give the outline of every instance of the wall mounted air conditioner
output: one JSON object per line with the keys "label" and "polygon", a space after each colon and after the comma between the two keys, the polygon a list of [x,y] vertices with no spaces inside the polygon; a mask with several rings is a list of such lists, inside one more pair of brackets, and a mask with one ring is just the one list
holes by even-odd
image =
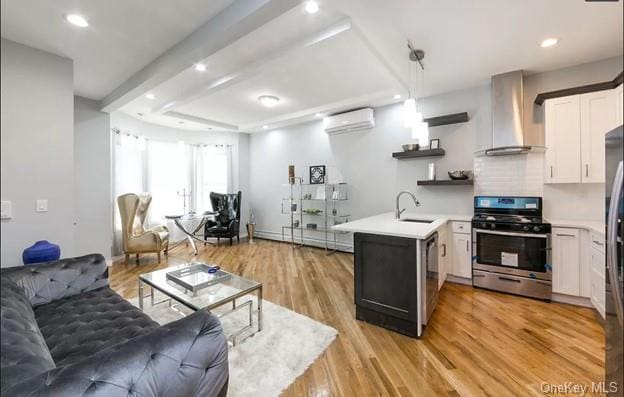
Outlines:
{"label": "wall mounted air conditioner", "polygon": [[323,120],[325,132],[329,134],[336,134],[371,128],[375,126],[374,113],[373,108],[366,108],[358,110],[327,117]]}

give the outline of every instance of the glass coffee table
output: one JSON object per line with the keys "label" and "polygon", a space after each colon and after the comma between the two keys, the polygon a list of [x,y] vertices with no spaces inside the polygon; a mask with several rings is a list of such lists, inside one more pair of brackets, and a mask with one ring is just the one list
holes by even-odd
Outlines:
{"label": "glass coffee table", "polygon": [[[199,263],[190,263],[182,265],[159,270],[139,275],[139,308],[143,310],[145,298],[150,297],[152,306],[168,301],[171,307],[172,300],[194,311],[203,310],[210,311],[231,304],[231,309],[214,315],[220,318],[246,308],[249,310],[249,323],[229,336],[230,342],[234,345],[262,330],[263,315],[262,310],[262,283],[257,282],[220,270],[219,273],[225,275],[213,284],[195,291],[184,287],[168,278],[167,273],[173,272],[189,268]],[[242,303],[235,300],[252,293],[257,293],[257,329],[247,335],[239,342],[238,337],[253,329],[253,301],[249,299]],[[167,296],[163,299],[155,301],[154,289]],[[191,284],[206,281],[191,277],[185,280]],[[150,295],[145,294],[145,285],[151,287]]]}

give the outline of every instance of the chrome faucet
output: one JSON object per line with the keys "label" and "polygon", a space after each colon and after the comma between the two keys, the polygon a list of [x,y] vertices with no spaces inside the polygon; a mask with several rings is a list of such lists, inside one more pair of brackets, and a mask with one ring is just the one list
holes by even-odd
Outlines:
{"label": "chrome faucet", "polygon": [[400,198],[403,194],[407,194],[411,196],[416,206],[418,207],[422,204],[418,201],[414,194],[408,191],[401,191],[396,197],[396,206],[395,215],[396,219],[400,219],[401,214],[407,209],[399,209],[399,204]]}

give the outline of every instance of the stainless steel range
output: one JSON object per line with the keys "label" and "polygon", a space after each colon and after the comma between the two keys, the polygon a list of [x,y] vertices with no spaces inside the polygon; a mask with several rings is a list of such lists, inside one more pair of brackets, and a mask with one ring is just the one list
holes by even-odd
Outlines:
{"label": "stainless steel range", "polygon": [[474,215],[472,222],[473,257],[472,261],[473,286],[503,292],[550,301],[552,293],[551,250],[551,225],[542,220],[542,197],[521,197],[477,196],[474,200]]}

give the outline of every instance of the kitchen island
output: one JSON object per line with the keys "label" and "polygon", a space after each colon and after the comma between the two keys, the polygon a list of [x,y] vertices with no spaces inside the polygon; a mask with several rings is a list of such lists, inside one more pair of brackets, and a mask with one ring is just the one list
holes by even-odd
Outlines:
{"label": "kitchen island", "polygon": [[437,231],[453,218],[447,215],[417,214],[413,213],[403,214],[399,220],[394,213],[386,213],[335,226],[335,230],[354,232],[354,261],[356,318],[413,337],[420,337],[436,305],[438,288],[438,250]]}

